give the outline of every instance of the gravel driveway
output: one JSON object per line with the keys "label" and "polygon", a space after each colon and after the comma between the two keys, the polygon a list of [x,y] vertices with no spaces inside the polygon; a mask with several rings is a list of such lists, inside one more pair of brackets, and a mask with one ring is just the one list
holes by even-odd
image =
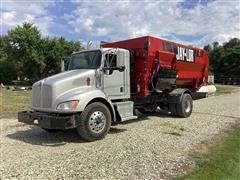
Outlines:
{"label": "gravel driveway", "polygon": [[1,119],[1,144],[0,151],[1,155],[0,174],[0,179],[104,179],[170,179],[192,167],[194,164],[188,154],[197,144],[217,134],[228,127],[232,124],[240,119],[240,92],[231,94],[212,97],[200,100],[194,102],[194,110],[191,117],[184,119],[171,117],[161,111],[155,115],[140,117],[137,121],[133,121],[112,127],[110,132],[105,139],[96,142],[86,143],[79,139],[77,133],[73,130],[50,134],[37,127],[29,126],[18,123],[16,119]]}

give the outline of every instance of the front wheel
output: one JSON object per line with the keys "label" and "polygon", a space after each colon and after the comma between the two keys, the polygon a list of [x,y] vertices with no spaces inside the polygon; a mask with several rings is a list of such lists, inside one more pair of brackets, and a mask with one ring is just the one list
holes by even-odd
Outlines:
{"label": "front wheel", "polygon": [[89,141],[93,141],[102,139],[105,137],[109,130],[111,125],[111,114],[107,106],[102,103],[98,102],[94,102],[87,106],[83,112],[81,113],[79,125],[77,128],[78,133],[84,140]]}

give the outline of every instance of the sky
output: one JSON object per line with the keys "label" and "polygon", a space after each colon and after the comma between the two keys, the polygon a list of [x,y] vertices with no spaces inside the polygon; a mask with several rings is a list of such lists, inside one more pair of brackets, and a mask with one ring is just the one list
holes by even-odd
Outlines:
{"label": "sky", "polygon": [[154,36],[198,47],[202,47],[215,41],[222,43],[227,41],[231,38],[236,37],[240,38],[240,0],[221,0],[217,1],[213,0],[165,0],[156,1],[150,0],[146,1],[142,0],[137,0],[133,1],[129,0],[85,0],[81,1],[67,0],[0,0],[1,4],[0,8],[1,12],[1,35],[6,34],[8,30],[22,24],[24,22],[32,22],[40,29],[43,36],[57,37],[62,36],[69,40],[80,41],[84,47],[90,39],[93,43],[93,47],[98,47],[100,41],[106,41],[108,42],[149,35]]}

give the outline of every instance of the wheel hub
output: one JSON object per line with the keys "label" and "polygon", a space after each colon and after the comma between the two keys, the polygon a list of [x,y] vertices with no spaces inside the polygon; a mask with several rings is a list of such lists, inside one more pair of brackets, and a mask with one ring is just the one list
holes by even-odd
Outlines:
{"label": "wheel hub", "polygon": [[106,118],[104,114],[105,113],[103,113],[100,111],[95,111],[97,112],[93,112],[90,117],[89,120],[89,126],[91,131],[95,133],[99,133],[102,132],[105,127],[106,123]]}

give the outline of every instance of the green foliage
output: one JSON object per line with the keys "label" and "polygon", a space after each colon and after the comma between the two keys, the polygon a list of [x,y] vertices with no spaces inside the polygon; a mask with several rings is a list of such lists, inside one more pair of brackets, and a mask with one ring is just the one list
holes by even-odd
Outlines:
{"label": "green foliage", "polygon": [[188,174],[183,176],[175,179],[184,180],[235,180],[240,179],[240,124],[238,123],[234,129],[228,133],[225,137],[221,137],[216,143],[216,141],[209,145],[208,152],[206,153],[202,153],[200,152],[195,154],[197,161],[197,167],[192,171]]}
{"label": "green foliage", "polygon": [[0,50],[0,82],[5,83],[10,83],[14,78],[15,80],[16,74],[16,68],[15,64],[14,64],[8,60],[7,46],[6,45],[7,40],[6,36],[2,36],[4,37],[0,37],[0,45],[1,43]]}
{"label": "green foliage", "polygon": [[1,60],[0,63],[0,82],[4,83],[5,84],[9,84],[10,82],[16,78],[17,70],[16,72],[15,65],[13,63],[6,60]]}
{"label": "green foliage", "polygon": [[60,72],[61,68],[61,60],[66,61],[73,51],[77,51],[81,49],[80,42],[68,41],[62,37],[58,38],[52,38],[46,37],[42,39],[40,31],[37,27],[30,23],[24,23],[21,25],[9,30],[6,36],[0,36],[0,44],[1,42],[0,51],[0,82],[9,83],[14,79],[18,77],[22,80],[26,80],[35,81],[53,74]]}
{"label": "green foliage", "polygon": [[49,37],[46,38],[42,39],[43,51],[44,57],[45,57],[44,61],[46,65],[46,66],[42,74],[42,76],[46,77],[46,76],[60,72],[61,68],[61,60],[65,61],[66,64],[68,59],[68,58],[72,52],[77,51],[80,49],[80,42],[66,41],[63,37],[50,39]]}
{"label": "green foliage", "polygon": [[237,38],[233,38],[228,41],[221,46],[218,42],[214,42],[211,47],[211,45],[208,45],[203,48],[207,51],[208,55],[209,53],[210,63],[211,69],[212,69],[215,75],[219,75],[234,76],[240,75],[240,40]]}
{"label": "green foliage", "polygon": [[24,78],[25,77],[29,79],[33,78],[34,79],[38,79],[41,72],[45,65],[43,62],[44,58],[40,48],[41,36],[40,32],[37,27],[33,26],[33,24],[27,23],[23,23],[23,25],[22,26],[18,26],[15,28],[8,31],[8,42],[10,45],[8,51],[9,56],[9,60],[15,63],[17,68],[18,74],[20,78]]}

